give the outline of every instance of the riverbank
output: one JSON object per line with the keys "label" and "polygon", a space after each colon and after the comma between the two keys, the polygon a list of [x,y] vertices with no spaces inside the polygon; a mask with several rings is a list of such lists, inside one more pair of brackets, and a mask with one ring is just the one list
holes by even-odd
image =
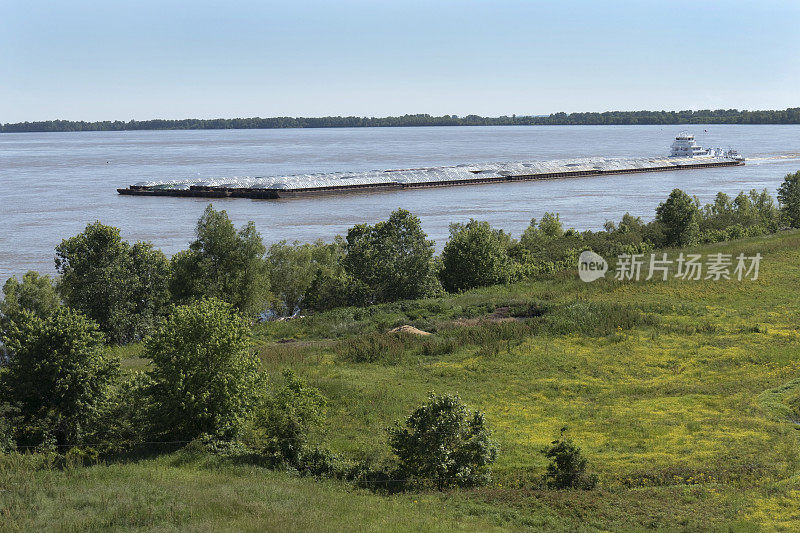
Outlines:
{"label": "riverbank", "polygon": [[[758,280],[688,280],[582,283],[572,271],[534,282],[479,289],[441,298],[336,310],[302,319],[262,324],[252,339],[263,368],[273,374],[291,367],[329,398],[327,430],[312,437],[343,456],[379,461],[387,456],[385,428],[408,414],[430,392],[459,392],[466,404],[482,410],[501,447],[491,486],[478,489],[385,496],[335,481],[316,481],[208,455],[175,452],[155,459],[135,458],[87,467],[58,468],[20,457],[1,461],[0,509],[7,530],[49,529],[57,520],[61,529],[123,528],[279,530],[300,528],[353,529],[485,530],[531,528],[535,530],[620,530],[797,529],[800,449],[794,422],[800,365],[800,306],[794,286],[800,271],[800,232],[791,232],[683,250],[702,254],[763,255]],[[546,491],[535,487],[547,464],[539,450],[564,428],[586,454],[591,472],[599,474],[599,487],[591,491]],[[610,329],[529,334],[508,324],[548,321],[548,316],[513,318],[533,302],[545,303],[563,318],[569,309],[624,308],[647,319]],[[119,350],[127,370],[143,368],[136,344]],[[434,334],[423,338],[386,333],[390,328],[407,323]],[[371,352],[363,337],[385,347],[370,361],[357,356]],[[447,337],[462,340],[425,352],[421,346]]]}

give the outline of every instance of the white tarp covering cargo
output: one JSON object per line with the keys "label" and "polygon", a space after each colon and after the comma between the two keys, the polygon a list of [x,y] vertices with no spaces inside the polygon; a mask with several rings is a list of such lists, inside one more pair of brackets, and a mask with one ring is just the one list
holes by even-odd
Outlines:
{"label": "white tarp covering cargo", "polygon": [[733,159],[719,156],[700,157],[626,158],[591,158],[544,161],[526,161],[503,163],[488,163],[412,169],[403,169],[379,171],[324,173],[266,177],[233,177],[197,179],[173,179],[142,181],[135,186],[147,187],[159,190],[188,190],[191,186],[252,189],[274,189],[283,191],[376,186],[385,185],[409,185],[430,183],[476,181],[491,178],[534,176],[561,173],[601,171],[606,172],[643,170],[673,166],[722,163],[730,163]]}

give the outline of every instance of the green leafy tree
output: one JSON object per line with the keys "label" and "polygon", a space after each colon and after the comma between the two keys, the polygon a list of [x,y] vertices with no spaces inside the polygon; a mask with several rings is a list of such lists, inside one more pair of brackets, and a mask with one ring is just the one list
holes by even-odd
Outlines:
{"label": "green leafy tree", "polygon": [[427,402],[415,410],[408,418],[403,426],[399,424],[389,430],[389,443],[400,464],[401,475],[422,480],[433,480],[440,490],[452,485],[465,486],[479,485],[489,479],[489,467],[496,460],[497,447],[491,438],[482,413],[478,411],[470,411],[462,402],[458,395],[436,395],[431,392]]}
{"label": "green leafy tree", "polygon": [[543,246],[545,242],[561,237],[564,233],[563,227],[558,214],[554,214],[550,212],[546,212],[543,216],[542,220],[537,223],[536,219],[532,218],[528,228],[524,231],[520,241],[522,246],[532,251],[535,251]]}
{"label": "green leafy tree", "polygon": [[800,170],[794,173],[786,175],[778,191],[778,199],[781,211],[791,228],[800,228]]}
{"label": "green leafy tree", "polygon": [[187,303],[198,298],[213,297],[230,303],[246,316],[254,316],[265,310],[270,299],[268,269],[264,259],[266,248],[252,221],[237,231],[225,211],[216,211],[210,204],[198,221],[196,229],[196,240],[190,244],[189,250],[176,254],[172,259],[172,279],[170,284],[172,295],[178,303]]}
{"label": "green leafy tree", "polygon": [[773,198],[766,189],[759,192],[754,189],[749,192],[751,203],[756,219],[755,223],[759,225],[763,228],[765,233],[773,233],[779,229],[780,225],[780,211],[776,206]]}
{"label": "green leafy tree", "polygon": [[58,283],[58,289],[66,305],[80,311],[96,322],[112,342],[126,342],[139,339],[150,331],[157,320],[165,311],[168,300],[169,262],[163,253],[153,249],[151,244],[138,242],[132,246],[121,238],[119,229],[96,222],[87,226],[84,232],[63,241],[56,249],[55,265],[61,276]]}
{"label": "green leafy tree", "polygon": [[[588,234],[582,234],[572,229],[564,231],[559,215],[548,212],[544,214],[542,220],[538,222],[532,218],[530,225],[524,232],[518,244],[512,246],[511,254],[519,263],[525,274],[534,275],[569,268],[574,268],[579,254],[589,246],[585,238]],[[604,250],[594,250],[599,252]]]}
{"label": "green leafy tree", "polygon": [[372,226],[364,224],[353,227],[348,231],[345,250],[346,254],[343,263],[346,273],[356,281],[369,288],[371,294],[370,303],[422,298],[436,294],[440,289],[436,273],[436,267],[434,259],[434,243],[428,239],[421,227],[419,219],[406,210],[399,209],[393,212],[387,221],[380,222]]}
{"label": "green leafy tree", "polygon": [[666,201],[661,203],[656,210],[656,221],[664,227],[665,246],[686,246],[696,243],[699,235],[699,210],[695,201],[688,195],[680,189],[674,189]]}
{"label": "green leafy tree", "polygon": [[760,192],[754,189],[747,193],[741,192],[732,200],[724,193],[718,193],[714,202],[703,207],[700,213],[700,218],[699,222],[701,233],[700,239],[704,242],[716,242],[741,238],[747,236],[755,236],[773,233],[780,227],[780,212],[776,207],[773,199],[766,190]]}
{"label": "green leafy tree", "polygon": [[95,323],[77,311],[61,307],[44,320],[26,312],[23,319],[15,321],[3,341],[11,354],[6,369],[0,375],[0,404],[6,402],[18,410],[18,429],[20,444],[34,446],[52,444],[61,446],[85,443],[96,432],[112,386],[119,373],[119,361],[105,351],[103,335]]}
{"label": "green leafy tree", "polygon": [[296,467],[301,467],[301,457],[307,445],[310,431],[319,426],[324,419],[326,400],[323,395],[289,370],[283,372],[283,383],[275,384],[271,391],[264,396],[260,404],[254,411],[247,440],[249,444],[262,452],[285,461]]}
{"label": "green leafy tree", "polygon": [[580,449],[568,438],[563,437],[562,429],[562,437],[552,442],[550,446],[544,449],[542,453],[550,460],[545,477],[545,481],[550,488],[561,489],[593,489],[597,482],[597,476],[587,473],[587,460],[582,454]]}
{"label": "green leafy tree", "polygon": [[28,312],[40,318],[46,318],[52,315],[60,306],[60,301],[52,281],[48,276],[40,274],[34,271],[29,271],[23,275],[21,281],[15,277],[9,278],[3,286],[3,298],[0,302],[0,335],[7,331],[13,321],[20,319],[24,312]]}
{"label": "green leafy tree", "polygon": [[355,279],[343,270],[335,271],[328,271],[319,269],[304,295],[304,305],[307,309],[318,312],[345,306],[367,306],[372,300],[372,291],[364,282]]}
{"label": "green leafy tree", "polygon": [[149,376],[152,381],[150,394],[153,405],[153,420],[155,432],[163,436],[189,440],[204,434],[222,438],[234,437],[239,430],[248,410],[253,406],[259,383],[258,359],[249,349],[249,325],[230,304],[214,298],[197,300],[189,305],[176,307],[154,334],[145,340],[145,356],[151,360]]}
{"label": "green leafy tree", "polygon": [[800,124],[800,108],[788,108],[784,110],[741,111],[734,109],[683,111],[626,111],[555,113],[545,116],[515,116],[484,117],[472,114],[462,117],[454,115],[432,116],[428,114],[408,114],[401,116],[375,117],[259,117],[224,119],[181,119],[173,120],[157,119],[141,121],[102,121],[94,122],[55,120],[0,124],[0,132],[110,131],[184,129],[216,129],[360,127],[521,125],[598,125],[687,124]]}
{"label": "green leafy tree", "polygon": [[275,299],[274,309],[281,314],[292,314],[297,310],[304,308],[306,296],[315,278],[332,277],[342,272],[341,262],[344,256],[344,243],[340,236],[332,244],[319,240],[313,243],[301,243],[288,244],[284,241],[271,245],[267,255],[270,282]]}
{"label": "green leafy tree", "polygon": [[136,242],[129,248],[128,259],[128,283],[126,293],[126,312],[122,318],[122,323],[127,333],[126,338],[130,340],[139,340],[152,331],[156,324],[166,313],[170,305],[171,297],[169,292],[170,268],[169,260],[162,251],[154,249],[152,244],[144,242]]}
{"label": "green leafy tree", "polygon": [[701,231],[706,232],[710,230],[716,230],[723,229],[734,223],[736,216],[736,210],[733,202],[729,196],[723,192],[719,192],[716,196],[714,202],[703,207],[700,227]]}
{"label": "green leafy tree", "polygon": [[453,224],[450,228],[451,236],[442,253],[442,268],[440,276],[443,287],[451,293],[471,288],[513,282],[518,277],[519,269],[516,263],[508,254],[508,250],[511,245],[511,238],[501,230],[493,230],[487,222],[471,220],[466,224]]}
{"label": "green leafy tree", "polygon": [[558,213],[554,214],[549,212],[546,212],[539,224],[539,229],[544,236],[551,238],[556,238],[560,237],[565,233]]}

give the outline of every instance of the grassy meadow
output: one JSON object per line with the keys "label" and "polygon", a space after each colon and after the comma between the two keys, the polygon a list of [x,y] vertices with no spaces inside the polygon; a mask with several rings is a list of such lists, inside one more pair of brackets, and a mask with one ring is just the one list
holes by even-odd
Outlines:
{"label": "grassy meadow", "polygon": [[[328,397],[327,422],[313,439],[347,460],[391,461],[385,429],[424,401],[429,391],[459,394],[470,407],[482,410],[500,448],[491,484],[477,489],[383,495],[339,481],[320,480],[184,451],[87,465],[58,465],[41,456],[11,455],[0,458],[0,531],[55,529],[72,531],[113,527],[125,530],[482,530],[505,529],[575,530],[798,530],[800,521],[800,231],[697,248],[699,253],[762,254],[759,280],[617,282],[609,278],[586,285],[571,271],[547,279],[475,290],[442,298],[337,310],[303,318],[257,325],[252,342],[266,369],[276,374],[290,367]],[[598,488],[590,491],[541,490],[546,461],[539,451],[564,429],[589,459],[589,468],[599,476]],[[136,345],[118,349],[127,369],[146,368]],[[423,336],[387,331],[404,323],[433,334]]]}

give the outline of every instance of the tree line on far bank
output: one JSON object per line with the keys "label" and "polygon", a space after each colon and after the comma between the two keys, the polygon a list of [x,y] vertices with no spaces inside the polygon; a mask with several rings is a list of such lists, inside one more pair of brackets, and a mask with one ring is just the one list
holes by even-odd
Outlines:
{"label": "tree line on far bank", "polygon": [[0,124],[0,133],[95,131],[163,130],[209,129],[273,129],[296,128],[456,126],[561,125],[669,125],[692,124],[800,124],[800,108],[788,108],[784,110],[757,110],[753,111],[732,109],[667,111],[624,111],[560,113],[535,116],[510,116],[486,117],[475,115],[460,116],[454,115],[433,116],[428,114],[408,114],[401,116],[379,117],[332,116],[324,117],[259,117],[224,119],[164,119],[90,122],[82,121],[54,120]]}

